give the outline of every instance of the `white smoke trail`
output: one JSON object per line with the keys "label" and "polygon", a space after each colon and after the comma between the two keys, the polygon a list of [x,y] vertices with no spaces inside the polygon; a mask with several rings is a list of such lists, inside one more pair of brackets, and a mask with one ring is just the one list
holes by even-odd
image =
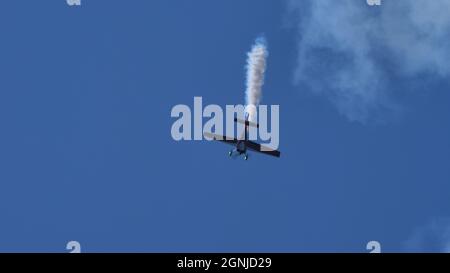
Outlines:
{"label": "white smoke trail", "polygon": [[264,83],[264,75],[266,68],[266,60],[268,53],[266,44],[266,40],[262,37],[255,40],[255,43],[251,50],[248,54],[247,63],[246,70],[247,68],[246,83],[246,113],[248,113],[248,120],[253,122],[257,122],[256,117],[256,109],[261,101],[262,93],[262,86]]}

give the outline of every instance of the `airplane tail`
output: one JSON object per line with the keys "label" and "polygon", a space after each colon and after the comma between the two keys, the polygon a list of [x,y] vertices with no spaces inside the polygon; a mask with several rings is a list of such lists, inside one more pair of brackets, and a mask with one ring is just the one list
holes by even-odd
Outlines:
{"label": "airplane tail", "polygon": [[246,120],[239,119],[235,117],[234,120],[237,123],[246,124],[244,125],[249,126],[259,128],[259,124],[257,123]]}

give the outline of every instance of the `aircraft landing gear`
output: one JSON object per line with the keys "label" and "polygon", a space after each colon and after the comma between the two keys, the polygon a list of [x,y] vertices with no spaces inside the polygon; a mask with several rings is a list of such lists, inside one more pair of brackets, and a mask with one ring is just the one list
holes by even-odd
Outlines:
{"label": "aircraft landing gear", "polygon": [[246,153],[244,156],[244,160],[248,160],[248,155]]}
{"label": "aircraft landing gear", "polygon": [[231,149],[228,154],[230,157],[233,155],[233,151]]}

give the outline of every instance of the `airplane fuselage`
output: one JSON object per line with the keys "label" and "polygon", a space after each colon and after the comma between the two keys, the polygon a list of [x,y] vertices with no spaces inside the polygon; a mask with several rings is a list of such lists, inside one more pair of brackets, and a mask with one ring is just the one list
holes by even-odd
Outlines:
{"label": "airplane fuselage", "polygon": [[240,140],[236,145],[236,151],[240,154],[245,154],[247,150],[247,149],[246,145],[245,140]]}

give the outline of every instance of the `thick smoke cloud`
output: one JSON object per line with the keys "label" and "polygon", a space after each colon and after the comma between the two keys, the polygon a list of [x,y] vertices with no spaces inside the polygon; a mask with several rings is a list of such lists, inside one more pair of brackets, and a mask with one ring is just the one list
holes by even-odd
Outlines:
{"label": "thick smoke cloud", "polygon": [[426,225],[418,228],[414,230],[410,237],[405,243],[405,250],[408,252],[422,252],[445,253],[450,253],[450,219],[446,218],[438,218],[434,219]]}
{"label": "thick smoke cloud", "polygon": [[298,31],[298,56],[296,69],[294,75],[294,82],[305,89],[325,96],[335,104],[340,113],[353,121],[365,122],[379,118],[379,114],[399,110],[399,102],[394,102],[392,93],[398,81],[407,81],[413,77],[431,76],[435,78],[447,78],[450,73],[450,66],[448,62],[450,55],[450,0],[406,0],[382,1],[382,5],[374,7],[361,0],[302,0],[289,0],[290,21],[295,23],[295,27]]}

